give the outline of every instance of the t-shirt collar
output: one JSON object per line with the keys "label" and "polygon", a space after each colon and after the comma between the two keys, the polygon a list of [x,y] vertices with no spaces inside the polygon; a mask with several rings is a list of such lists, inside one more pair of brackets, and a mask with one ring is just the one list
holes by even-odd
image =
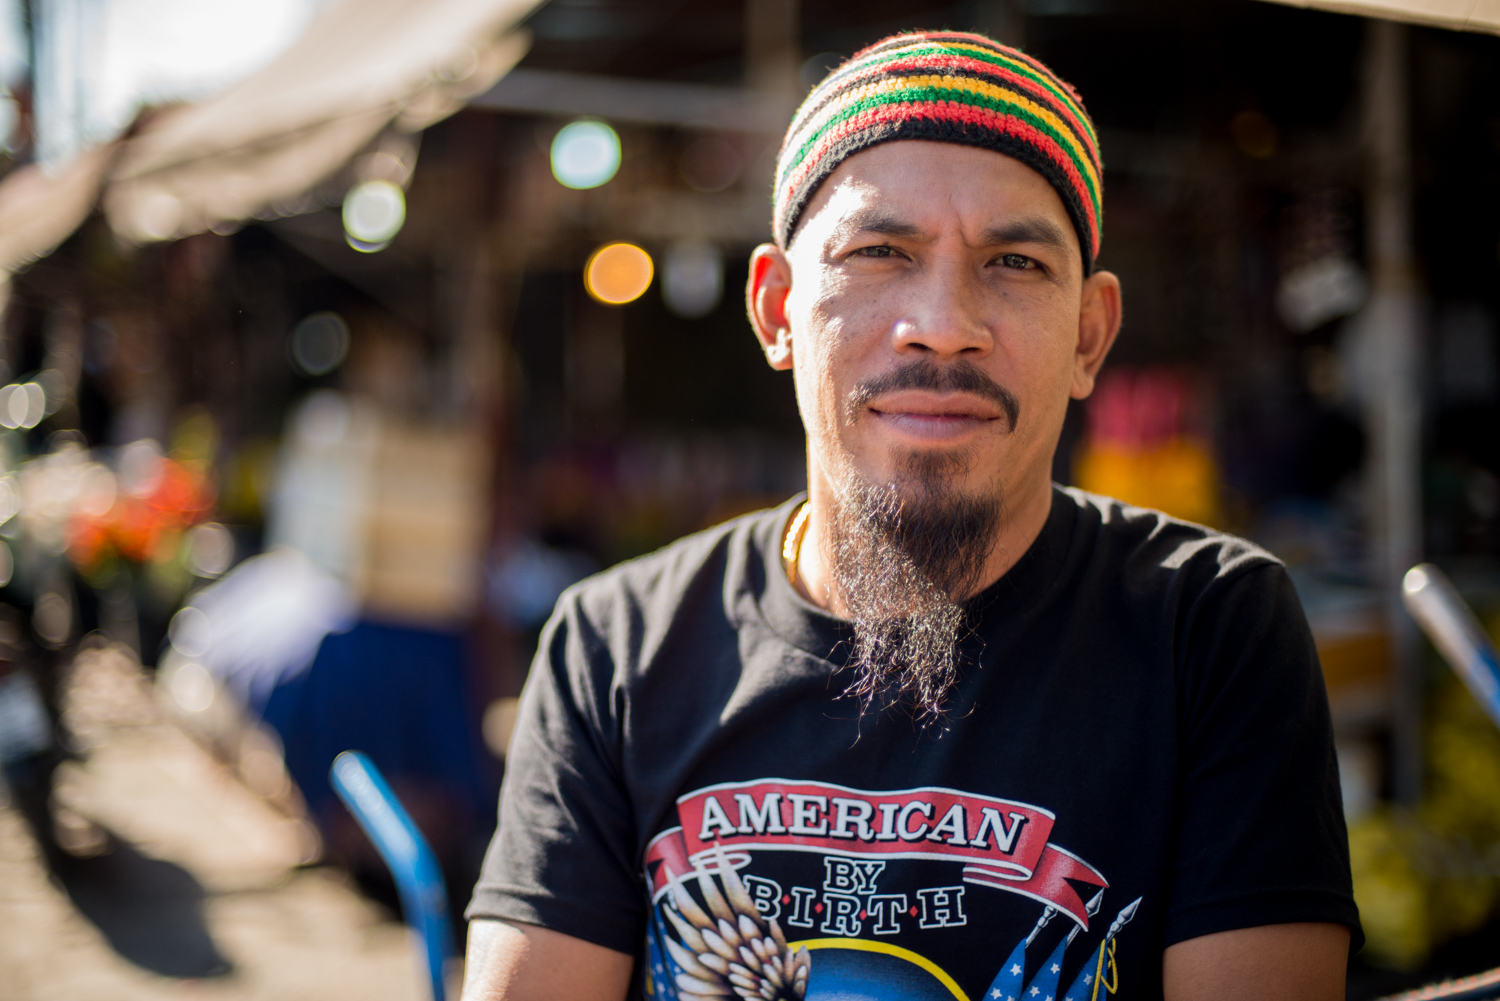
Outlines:
{"label": "t-shirt collar", "polygon": [[[760,578],[764,583],[758,604],[760,614],[766,624],[794,647],[841,667],[846,661],[851,624],[804,599],[788,581],[781,558],[782,541],[790,519],[808,496],[804,491],[779,506],[756,526],[752,559],[760,561]],[[1067,558],[1078,513],[1077,505],[1065,491],[1054,485],[1050,514],[1040,533],[1020,559],[1001,578],[966,603],[975,637],[981,639],[998,623],[1013,619],[1048,598]]]}

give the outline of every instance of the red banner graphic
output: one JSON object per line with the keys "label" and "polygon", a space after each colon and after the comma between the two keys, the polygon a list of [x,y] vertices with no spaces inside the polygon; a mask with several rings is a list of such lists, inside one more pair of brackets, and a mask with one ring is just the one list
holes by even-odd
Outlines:
{"label": "red banner graphic", "polygon": [[661,833],[648,847],[645,861],[653,883],[653,897],[666,889],[667,884],[709,864],[721,848],[733,853],[750,849],[813,852],[821,854],[962,862],[964,881],[1026,895],[1058,908],[1087,929],[1088,919],[1084,901],[1068,880],[1101,887],[1109,885],[1099,872],[1072,854],[1048,843],[1055,817],[1050,811],[1028,804],[933,787],[886,792],[865,791],[824,783],[766,779],[748,783],[730,783],[707,787],[681,797],[677,803],[681,827]]}

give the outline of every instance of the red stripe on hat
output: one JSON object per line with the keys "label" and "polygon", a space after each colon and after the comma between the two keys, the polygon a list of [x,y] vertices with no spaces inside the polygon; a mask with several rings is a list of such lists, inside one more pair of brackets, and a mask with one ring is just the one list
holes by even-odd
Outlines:
{"label": "red stripe on hat", "polygon": [[1046,107],[1069,124],[1082,145],[1087,151],[1097,167],[1097,154],[1093,146],[1092,134],[1067,104],[1061,101],[1042,84],[1013,70],[975,58],[948,54],[931,53],[895,59],[881,67],[886,75],[891,75],[893,70],[909,68],[931,68],[940,72],[953,68],[965,69],[980,75],[999,78],[1023,91],[1037,103]]}

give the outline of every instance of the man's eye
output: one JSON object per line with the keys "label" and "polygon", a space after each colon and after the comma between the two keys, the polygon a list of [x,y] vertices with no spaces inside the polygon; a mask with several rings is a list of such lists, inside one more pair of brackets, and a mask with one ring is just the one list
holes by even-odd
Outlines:
{"label": "man's eye", "polygon": [[1036,262],[1032,259],[1023,255],[1015,254],[1007,254],[1000,257],[1000,262],[1004,267],[1016,269],[1032,269],[1036,267]]}
{"label": "man's eye", "polygon": [[855,251],[855,255],[860,256],[879,258],[888,258],[894,256],[895,253],[894,248],[886,245],[875,246],[860,248]]}

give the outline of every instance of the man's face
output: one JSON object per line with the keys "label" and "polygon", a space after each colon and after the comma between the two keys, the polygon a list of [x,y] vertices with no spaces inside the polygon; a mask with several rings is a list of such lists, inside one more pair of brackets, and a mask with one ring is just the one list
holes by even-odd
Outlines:
{"label": "man's face", "polygon": [[957,648],[963,625],[962,601],[1004,571],[1007,541],[1023,551],[1049,510],[1051,461],[1069,396],[1085,396],[1119,325],[1118,283],[1103,271],[1084,279],[1078,239],[1059,196],[1041,176],[1019,162],[991,151],[930,142],[893,142],[850,157],[818,190],[787,252],[762,246],[752,258],[748,295],[751,318],[773,367],[794,369],[799,408],[808,433],[809,482],[827,599],[853,626],[850,692],[868,704],[894,697],[925,718],[939,718],[959,671]]}
{"label": "man's face", "polygon": [[1021,479],[1047,478],[1069,395],[1087,395],[1093,372],[1078,350],[1085,281],[1078,238],[1059,196],[1042,176],[1014,159],[990,151],[944,143],[907,141],[879,145],[845,161],[809,204],[788,253],[792,284],[785,303],[799,407],[809,435],[810,458],[835,485],[852,474],[865,483],[896,486],[901,493],[933,489],[969,496],[1006,495]]}

